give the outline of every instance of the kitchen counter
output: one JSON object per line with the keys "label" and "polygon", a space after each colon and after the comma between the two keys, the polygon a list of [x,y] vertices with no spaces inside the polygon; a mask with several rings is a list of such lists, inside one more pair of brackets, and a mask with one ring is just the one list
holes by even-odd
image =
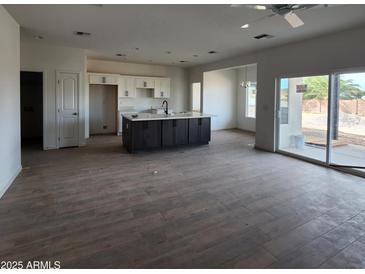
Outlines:
{"label": "kitchen counter", "polygon": [[165,115],[167,114],[161,114],[141,113],[137,113],[138,117],[133,118],[132,115],[134,114],[130,113],[124,113],[122,116],[131,121],[146,121],[159,120],[178,119],[182,119],[203,118],[209,118],[213,115],[196,112],[187,112],[185,113],[176,113]]}
{"label": "kitchen counter", "polygon": [[189,145],[200,145],[209,144],[211,137],[211,119],[212,115],[195,112],[189,112],[187,113],[175,113],[170,115],[145,113],[138,113],[138,117],[132,117],[132,114],[128,113],[123,114],[123,145],[131,154],[137,150],[156,149]]}

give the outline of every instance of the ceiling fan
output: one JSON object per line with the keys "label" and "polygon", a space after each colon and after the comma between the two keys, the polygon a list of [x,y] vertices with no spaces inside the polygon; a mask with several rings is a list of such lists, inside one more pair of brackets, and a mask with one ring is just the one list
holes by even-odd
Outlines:
{"label": "ceiling fan", "polygon": [[[245,7],[258,10],[271,10],[272,13],[256,20],[250,23],[244,25],[240,28],[248,28],[250,24],[278,15],[283,17],[293,28],[297,28],[305,24],[300,17],[294,11],[310,9],[314,7],[321,6],[316,4],[283,4],[261,5],[250,5],[236,4],[232,4],[231,7],[237,8],[241,7]],[[322,5],[326,7],[329,5]]]}

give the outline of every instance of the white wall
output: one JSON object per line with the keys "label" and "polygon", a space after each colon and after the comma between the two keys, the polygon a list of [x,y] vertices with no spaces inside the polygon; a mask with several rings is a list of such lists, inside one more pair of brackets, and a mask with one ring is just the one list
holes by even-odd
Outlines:
{"label": "white wall", "polygon": [[255,132],[256,124],[256,118],[250,117],[246,117],[246,98],[247,94],[246,91],[246,87],[241,87],[239,83],[248,81],[252,82],[256,82],[257,70],[257,64],[245,66],[237,69],[237,89],[238,87],[237,96],[237,128],[248,131]]}
{"label": "white wall", "polygon": [[216,116],[211,119],[211,129],[215,130],[235,128],[237,123],[237,74],[236,70],[220,70],[218,71],[213,71],[204,73],[204,77],[203,84],[204,82],[203,97],[203,112],[214,115]]}
{"label": "white wall", "polygon": [[111,85],[90,85],[89,92],[89,102],[90,124],[90,134],[96,134],[117,133],[117,86]]}
{"label": "white wall", "polygon": [[43,42],[23,41],[22,39],[20,52],[21,70],[30,71],[44,71],[46,75],[45,74],[46,87],[43,98],[45,104],[44,117],[44,124],[45,128],[44,137],[44,149],[53,149],[57,147],[57,131],[56,108],[56,71],[69,71],[80,72],[80,83],[81,89],[79,95],[80,108],[79,109],[79,134],[80,138],[79,143],[81,145],[85,144],[85,119],[84,115],[85,111],[84,87],[85,65],[85,51],[82,49],[56,46]]}
{"label": "white wall", "polygon": [[275,100],[276,96],[275,91],[275,79],[282,76],[302,76],[306,74],[321,74],[336,70],[347,68],[365,67],[365,52],[364,48],[365,40],[365,28],[358,28],[304,41],[286,45],[259,52],[239,56],[214,63],[195,67],[190,69],[189,83],[202,81],[204,72],[224,68],[255,63],[258,63],[257,84],[258,82],[256,122],[256,147],[271,151],[275,151],[275,115],[276,109]]}
{"label": "white wall", "polygon": [[[127,75],[163,77],[167,77],[171,78],[171,97],[168,99],[169,107],[176,111],[184,111],[188,109],[189,99],[189,90],[187,87],[187,73],[185,69],[177,67],[147,64],[139,64],[111,61],[89,59],[87,63],[87,68],[88,72],[113,73]],[[126,98],[121,104],[125,106],[134,106],[138,111],[142,111],[151,107],[160,107],[162,103],[163,99],[154,99],[151,92],[147,93],[139,90],[137,92],[137,98]],[[150,98],[146,97],[150,95]]]}
{"label": "white wall", "polygon": [[0,128],[1,132],[0,137],[0,197],[4,194],[7,189],[21,170],[21,159],[20,128],[20,83],[19,38],[19,26],[16,21],[12,18],[4,8],[0,4],[0,35],[1,39],[0,46]]}

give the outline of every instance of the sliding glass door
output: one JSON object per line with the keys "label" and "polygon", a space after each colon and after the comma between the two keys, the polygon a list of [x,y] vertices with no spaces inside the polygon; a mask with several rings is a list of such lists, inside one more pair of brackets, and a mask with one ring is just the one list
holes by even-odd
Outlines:
{"label": "sliding glass door", "polygon": [[329,75],[320,75],[279,79],[278,119],[277,123],[278,137],[278,149],[282,152],[321,162],[325,164],[342,168],[349,168],[365,171],[365,72],[360,73],[337,73]]}
{"label": "sliding glass door", "polygon": [[332,102],[330,111],[331,113],[331,121],[330,162],[331,165],[350,168],[365,169],[365,72],[361,73],[345,73],[333,75]]}
{"label": "sliding glass door", "polygon": [[317,160],[322,162],[326,162],[327,148],[327,127],[328,117],[327,113],[328,105],[329,75],[320,75],[318,76],[287,78],[280,79],[280,101],[279,126],[279,149],[286,152],[308,158]]}

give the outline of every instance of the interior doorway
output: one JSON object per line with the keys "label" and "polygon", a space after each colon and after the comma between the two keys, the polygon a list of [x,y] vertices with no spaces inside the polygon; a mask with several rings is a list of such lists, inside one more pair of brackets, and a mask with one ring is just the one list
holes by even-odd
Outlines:
{"label": "interior doorway", "polygon": [[113,85],[96,85],[92,84],[94,85],[90,85],[89,94],[89,102],[90,130],[90,135],[111,134],[117,135],[118,129],[117,122],[117,101],[118,97],[117,92],[117,86]]}
{"label": "interior doorway", "polygon": [[43,147],[43,72],[21,71],[20,76],[20,86],[21,126],[21,142],[22,146],[33,146],[42,149]]}
{"label": "interior doorway", "polygon": [[192,111],[197,112],[202,112],[201,105],[201,83],[199,82],[195,82],[197,83],[192,83]]}

